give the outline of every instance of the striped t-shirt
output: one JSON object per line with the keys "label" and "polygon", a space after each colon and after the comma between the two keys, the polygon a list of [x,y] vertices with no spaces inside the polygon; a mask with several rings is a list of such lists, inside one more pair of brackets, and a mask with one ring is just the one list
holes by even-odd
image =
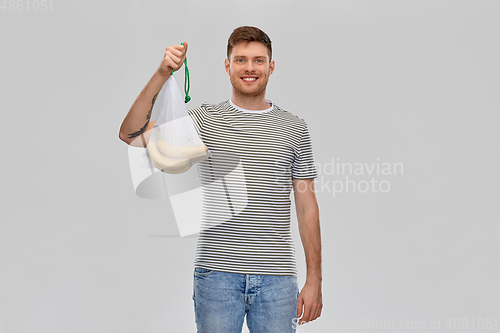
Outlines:
{"label": "striped t-shirt", "polygon": [[189,113],[202,140],[211,152],[211,156],[197,164],[198,172],[202,186],[202,217],[194,267],[227,272],[249,274],[286,275],[297,276],[295,252],[290,226],[290,217],[292,178],[304,179],[317,177],[317,171],[314,163],[311,140],[306,121],[275,105],[263,112],[245,112],[235,106],[228,100],[217,105],[203,104],[198,108],[190,109]]}

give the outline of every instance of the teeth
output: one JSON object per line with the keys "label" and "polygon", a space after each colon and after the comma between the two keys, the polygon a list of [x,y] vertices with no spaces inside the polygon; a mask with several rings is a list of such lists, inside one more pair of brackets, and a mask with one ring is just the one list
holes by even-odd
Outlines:
{"label": "teeth", "polygon": [[244,81],[254,81],[257,79],[255,78],[243,78]]}

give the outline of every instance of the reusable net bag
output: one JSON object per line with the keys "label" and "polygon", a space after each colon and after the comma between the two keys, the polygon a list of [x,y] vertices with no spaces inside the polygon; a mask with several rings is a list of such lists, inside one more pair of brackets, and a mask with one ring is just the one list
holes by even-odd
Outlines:
{"label": "reusable net bag", "polygon": [[173,174],[183,173],[190,169],[195,163],[203,160],[210,156],[210,152],[198,135],[192,119],[189,115],[185,104],[191,99],[188,94],[189,88],[189,73],[186,59],[184,63],[185,67],[185,87],[186,97],[184,101],[173,75],[173,71],[171,68],[171,75],[165,84],[166,86],[157,121],[152,130],[150,138],[147,147],[150,160],[154,167],[166,173]]}

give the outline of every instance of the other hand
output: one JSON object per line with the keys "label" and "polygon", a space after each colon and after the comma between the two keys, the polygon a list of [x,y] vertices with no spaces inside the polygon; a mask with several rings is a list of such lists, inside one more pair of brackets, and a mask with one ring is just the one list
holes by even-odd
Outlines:
{"label": "other hand", "polygon": [[312,321],[316,319],[321,315],[322,307],[323,306],[322,301],[321,282],[315,282],[306,280],[306,282],[298,298],[297,311],[297,318],[300,318],[299,325]]}

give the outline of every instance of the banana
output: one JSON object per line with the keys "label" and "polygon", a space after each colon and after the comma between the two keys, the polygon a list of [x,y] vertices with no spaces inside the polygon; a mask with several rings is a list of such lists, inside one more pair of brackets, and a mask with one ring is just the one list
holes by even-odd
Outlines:
{"label": "banana", "polygon": [[188,158],[195,162],[194,160],[198,161],[202,160],[207,156],[207,152],[208,148],[204,145],[196,146],[175,146],[170,144],[161,139],[157,132],[156,137],[156,141],[158,150],[164,155],[168,157],[175,158],[179,158],[181,159]]}
{"label": "banana", "polygon": [[157,132],[153,137],[147,147],[153,165],[158,169],[164,172],[173,174],[185,172],[195,163],[204,160],[209,154],[208,149],[205,145],[195,146],[178,146],[170,145],[162,139]]}
{"label": "banana", "polygon": [[147,147],[149,155],[153,165],[158,169],[162,171],[167,173],[174,174],[182,173],[190,169],[192,163],[189,158],[185,158],[181,159],[177,158],[170,158],[165,156],[161,154],[154,140],[150,141]]}

